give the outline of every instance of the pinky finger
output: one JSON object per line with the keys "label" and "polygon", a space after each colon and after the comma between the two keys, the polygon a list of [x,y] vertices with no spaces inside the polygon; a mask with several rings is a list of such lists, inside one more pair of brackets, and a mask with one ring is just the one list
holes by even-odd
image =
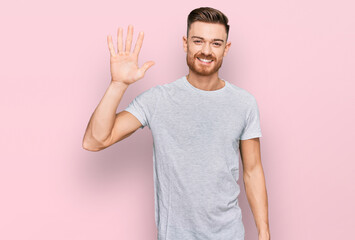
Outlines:
{"label": "pinky finger", "polygon": [[107,36],[107,40],[109,49],[111,55],[114,56],[116,55],[112,40],[112,36],[108,35],[110,36]]}

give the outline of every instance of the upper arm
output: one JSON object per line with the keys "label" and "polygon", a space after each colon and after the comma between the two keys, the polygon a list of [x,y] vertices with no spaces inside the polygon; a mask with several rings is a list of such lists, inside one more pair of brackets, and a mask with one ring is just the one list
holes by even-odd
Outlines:
{"label": "upper arm", "polygon": [[109,146],[126,138],[131,135],[138,129],[142,126],[141,122],[132,114],[129,112],[124,110],[116,114],[115,122],[111,132],[111,133],[107,139],[104,143],[105,148]]}
{"label": "upper arm", "polygon": [[257,137],[258,138],[253,138],[245,140],[240,140],[240,153],[243,166],[243,172],[245,173],[252,170],[261,163],[260,142],[259,138]]}

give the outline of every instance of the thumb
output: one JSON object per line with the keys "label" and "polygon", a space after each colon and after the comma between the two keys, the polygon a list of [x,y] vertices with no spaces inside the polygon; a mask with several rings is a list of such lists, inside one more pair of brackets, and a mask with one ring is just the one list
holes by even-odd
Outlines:
{"label": "thumb", "polygon": [[155,62],[153,61],[149,61],[143,64],[143,65],[139,70],[141,76],[144,76],[145,73],[149,68],[155,64]]}

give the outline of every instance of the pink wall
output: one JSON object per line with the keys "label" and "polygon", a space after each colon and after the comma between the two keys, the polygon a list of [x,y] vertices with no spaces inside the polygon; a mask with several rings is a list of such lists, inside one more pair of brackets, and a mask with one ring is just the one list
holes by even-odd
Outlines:
{"label": "pink wall", "polygon": [[[153,86],[173,81],[188,72],[182,45],[182,37],[186,32],[186,17],[192,9],[202,6],[210,6],[221,10],[230,18],[230,40],[232,44],[229,54],[225,57],[220,73],[223,78],[251,92],[257,99],[260,110],[263,135],[261,139],[263,165],[266,177],[269,200],[270,227],[272,240],[352,239],[355,209],[354,107],[355,21],[353,15],[354,3],[350,1],[244,1],[177,1],[102,1],[95,3],[84,1],[36,1],[3,2],[0,7],[1,42],[0,47],[1,152],[0,181],[1,193],[0,216],[0,239],[23,240],[27,239],[76,240],[106,239],[155,240],[152,152],[152,137],[149,129],[139,130],[127,139],[100,152],[90,152],[82,149],[81,143],[89,118],[102,97],[110,81],[109,58],[106,36],[111,34],[116,42],[116,29],[123,26],[125,39],[128,24],[133,24],[135,40],[139,31],[146,32],[139,60],[140,64],[152,59],[156,63],[140,81],[129,87],[118,109],[120,112],[139,93]],[[239,197],[246,229],[246,240],[258,239],[253,217],[246,198],[241,178],[242,193]]]}

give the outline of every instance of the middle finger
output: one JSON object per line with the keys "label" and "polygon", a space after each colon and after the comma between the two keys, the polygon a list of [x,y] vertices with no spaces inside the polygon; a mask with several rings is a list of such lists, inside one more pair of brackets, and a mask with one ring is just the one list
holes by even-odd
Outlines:
{"label": "middle finger", "polygon": [[127,36],[125,44],[125,50],[126,52],[130,52],[132,43],[133,33],[133,26],[131,25],[129,25],[128,28]]}

